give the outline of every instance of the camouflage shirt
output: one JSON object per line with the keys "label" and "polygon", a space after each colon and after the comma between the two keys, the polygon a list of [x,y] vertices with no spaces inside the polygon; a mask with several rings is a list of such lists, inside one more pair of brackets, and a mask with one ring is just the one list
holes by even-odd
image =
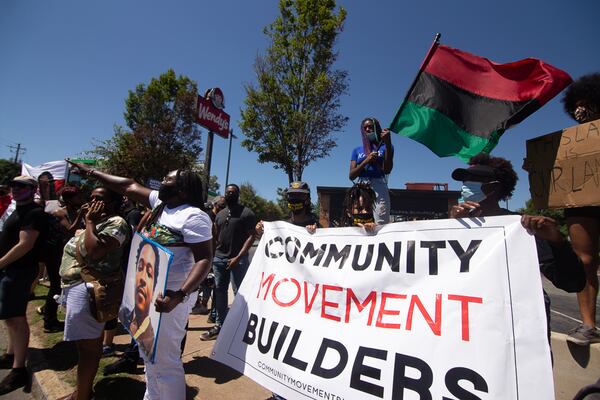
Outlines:
{"label": "camouflage shirt", "polygon": [[70,286],[82,282],[80,273],[82,265],[78,262],[76,249],[78,245],[81,257],[86,265],[96,270],[104,273],[108,273],[116,271],[120,269],[122,256],[125,245],[130,238],[130,230],[129,226],[125,220],[118,216],[114,216],[96,225],[96,231],[98,236],[103,236],[116,239],[119,243],[119,247],[107,253],[102,259],[96,260],[92,260],[88,258],[84,243],[84,229],[78,231],[65,245],[60,269],[60,274],[63,286]]}

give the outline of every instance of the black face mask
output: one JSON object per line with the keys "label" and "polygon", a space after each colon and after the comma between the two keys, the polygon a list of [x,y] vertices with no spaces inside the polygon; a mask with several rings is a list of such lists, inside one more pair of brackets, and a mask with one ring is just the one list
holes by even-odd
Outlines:
{"label": "black face mask", "polygon": [[353,226],[357,226],[358,224],[375,223],[373,213],[355,213],[357,214],[352,214]]}
{"label": "black face mask", "polygon": [[301,213],[303,209],[304,211],[305,205],[303,200],[295,199],[288,199],[288,205],[287,203],[288,209],[290,209],[294,214],[298,214]]}
{"label": "black face mask", "polygon": [[161,185],[159,188],[158,192],[158,197],[162,202],[167,201],[177,195],[178,191],[177,187],[173,186]]}
{"label": "black face mask", "polygon": [[238,203],[239,198],[239,194],[237,193],[231,192],[227,192],[224,197],[225,197],[225,202],[229,205],[234,205]]}

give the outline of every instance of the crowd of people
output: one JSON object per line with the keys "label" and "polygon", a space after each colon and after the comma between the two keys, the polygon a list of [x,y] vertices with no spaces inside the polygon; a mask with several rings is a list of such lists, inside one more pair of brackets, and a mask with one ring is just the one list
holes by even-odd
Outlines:
{"label": "crowd of people", "polygon": [[[257,221],[253,211],[240,202],[240,188],[234,184],[227,185],[223,196],[217,197],[207,208],[202,179],[194,171],[178,170],[166,174],[158,190],[152,190],[129,178],[111,175],[83,164],[71,163],[74,171],[98,185],[89,193],[69,185],[58,189],[49,173],[37,177],[17,176],[0,188],[0,317],[8,330],[8,347],[0,357],[0,368],[12,369],[0,384],[0,395],[24,386],[28,379],[26,366],[29,331],[26,310],[34,286],[40,276],[40,265],[44,265],[50,288],[44,304],[36,310],[43,315],[45,333],[64,331],[64,341],[74,341],[78,354],[76,391],[64,399],[93,399],[93,382],[102,356],[114,353],[113,341],[132,236],[135,232],[168,249],[173,255],[164,292],[158,293],[154,279],[159,273],[158,254],[154,248],[142,244],[137,251],[135,278],[141,301],[134,309],[123,311],[119,318],[133,337],[129,348],[119,360],[103,369],[105,374],[135,371],[141,357],[145,364],[146,386],[145,399],[185,399],[185,376],[181,356],[186,337],[189,314],[207,314],[214,325],[200,336],[200,340],[212,340],[218,337],[227,316],[230,283],[235,296],[248,270],[250,247],[264,232],[264,221]],[[579,345],[600,342],[600,333],[596,327],[596,300],[598,292],[598,241],[600,234],[600,207],[580,207],[565,210],[569,239],[562,235],[555,220],[542,216],[522,215],[522,224],[536,239],[540,270],[556,287],[577,294],[583,323],[572,331],[567,340]],[[391,205],[387,176],[392,172],[394,151],[389,129],[382,129],[378,119],[370,117],[362,121],[360,127],[362,145],[352,150],[349,177],[354,183],[345,195],[340,226],[363,228],[366,234],[376,234],[379,226],[389,222]],[[500,206],[500,202],[511,197],[517,183],[517,174],[508,160],[481,153],[471,158],[467,168],[458,168],[448,175],[462,184],[462,199],[449,210],[449,218],[485,217],[516,214]],[[600,73],[582,78],[569,87],[563,100],[567,112],[580,124],[600,118]],[[310,234],[321,228],[318,217],[313,213],[310,186],[304,182],[292,182],[285,192],[290,224],[305,227]],[[161,344],[148,360],[154,340],[154,331],[148,321],[149,306],[162,314],[158,339]],[[57,318],[58,302],[66,308],[64,323]],[[549,298],[544,294],[549,332]]]}

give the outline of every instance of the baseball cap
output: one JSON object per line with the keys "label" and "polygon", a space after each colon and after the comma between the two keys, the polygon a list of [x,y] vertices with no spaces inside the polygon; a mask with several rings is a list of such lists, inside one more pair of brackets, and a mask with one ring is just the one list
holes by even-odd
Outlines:
{"label": "baseball cap", "polygon": [[305,182],[300,181],[291,182],[286,192],[289,193],[299,193],[310,194],[310,190],[308,184]]}
{"label": "baseball cap", "polygon": [[37,187],[38,183],[37,183],[36,179],[30,176],[25,176],[21,175],[14,178],[9,182],[9,186],[14,183],[18,184],[31,186],[33,187]]}
{"label": "baseball cap", "polygon": [[454,180],[461,181],[488,182],[499,179],[498,178],[495,168],[485,165],[474,165],[467,168],[459,168],[454,170],[451,175]]}

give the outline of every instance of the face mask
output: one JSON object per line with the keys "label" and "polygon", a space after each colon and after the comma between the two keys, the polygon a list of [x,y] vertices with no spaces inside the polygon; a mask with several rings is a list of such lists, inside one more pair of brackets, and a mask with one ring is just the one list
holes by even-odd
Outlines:
{"label": "face mask", "polygon": [[237,204],[239,198],[239,194],[237,193],[231,192],[227,192],[225,195],[225,200],[228,205],[233,205]]}
{"label": "face mask", "polygon": [[471,201],[476,202],[480,202],[484,200],[487,196],[482,190],[483,183],[479,182],[464,182],[461,191],[461,196],[462,196],[459,200],[459,202]]}
{"label": "face mask", "polygon": [[374,223],[375,221],[374,220],[373,213],[357,213],[352,215],[353,221],[353,226],[358,226],[358,224]]}
{"label": "face mask", "polygon": [[177,187],[173,186],[162,185],[159,187],[158,194],[158,198],[162,201],[167,201],[177,195],[178,191]]}
{"label": "face mask", "polygon": [[301,200],[288,200],[287,207],[295,214],[300,213],[305,207],[304,202]]}
{"label": "face mask", "polygon": [[367,134],[367,139],[368,139],[370,143],[374,143],[375,144],[379,143],[379,137],[377,133],[376,132],[372,132]]}

